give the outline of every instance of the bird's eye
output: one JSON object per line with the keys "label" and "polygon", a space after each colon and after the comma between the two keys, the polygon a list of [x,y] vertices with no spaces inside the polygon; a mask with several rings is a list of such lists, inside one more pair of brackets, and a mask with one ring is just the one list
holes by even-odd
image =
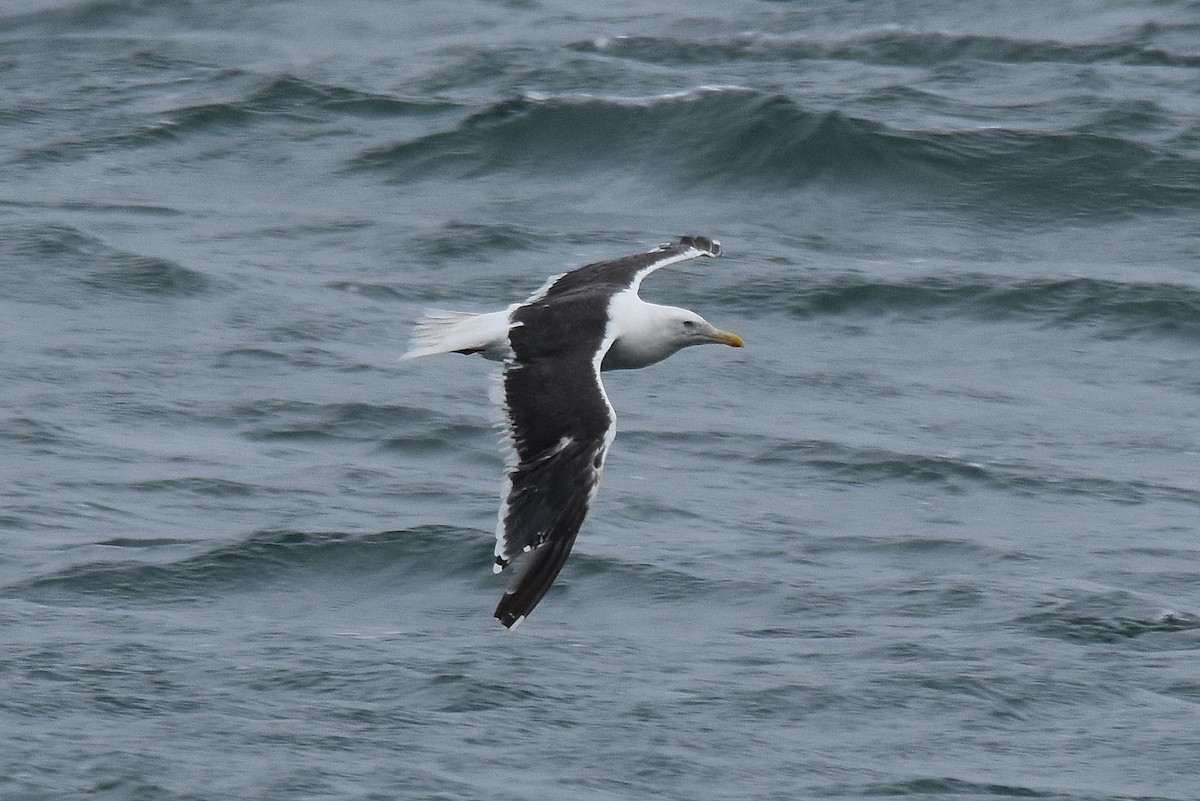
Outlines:
{"label": "bird's eye", "polygon": [[685,328],[693,328],[695,325],[694,321],[688,320],[684,320],[683,324]]}

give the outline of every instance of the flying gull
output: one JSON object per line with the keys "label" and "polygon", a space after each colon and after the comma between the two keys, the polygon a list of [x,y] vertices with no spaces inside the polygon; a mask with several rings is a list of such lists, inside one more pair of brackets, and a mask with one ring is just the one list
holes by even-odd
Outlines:
{"label": "flying gull", "polygon": [[546,593],[567,559],[599,484],[606,454],[616,434],[615,415],[600,379],[603,370],[642,368],[662,360],[685,347],[713,342],[741,348],[744,341],[736,334],[719,330],[690,310],[647,303],[637,296],[642,279],[657,269],[698,257],[716,257],[721,251],[719,242],[703,236],[687,236],[644,253],[589,264],[552,278],[526,301],[489,314],[430,311],[416,324],[413,343],[404,359],[443,353],[477,354],[503,363],[501,399],[511,453],[499,517],[494,571],[498,573],[522,555],[518,570],[495,611],[495,617],[510,630],[522,622]]}

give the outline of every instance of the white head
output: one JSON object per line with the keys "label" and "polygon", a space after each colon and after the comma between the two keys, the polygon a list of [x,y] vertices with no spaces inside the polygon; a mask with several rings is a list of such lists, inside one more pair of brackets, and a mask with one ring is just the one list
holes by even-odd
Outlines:
{"label": "white head", "polygon": [[622,316],[619,335],[603,361],[603,369],[631,369],[643,367],[661,361],[683,348],[703,344],[723,344],[733,347],[743,347],[744,342],[737,334],[719,330],[695,313],[681,308],[640,303],[637,316]]}
{"label": "white head", "polygon": [[685,309],[672,307],[662,307],[666,313],[660,321],[665,328],[665,333],[673,339],[676,350],[693,345],[708,344],[723,344],[733,347],[743,347],[744,343],[741,337],[730,332],[719,330],[695,313]]}

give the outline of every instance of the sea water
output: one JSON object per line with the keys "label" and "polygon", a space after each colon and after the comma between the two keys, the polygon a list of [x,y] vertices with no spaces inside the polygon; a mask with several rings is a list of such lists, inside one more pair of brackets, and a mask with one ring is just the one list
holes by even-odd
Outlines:
{"label": "sea water", "polygon": [[[1058,2],[420,2],[43,0],[3,4],[0,31],[0,799],[929,799],[1192,800],[1200,797],[1200,10],[1194,0]],[[412,323],[426,307],[488,312],[522,299],[558,271],[651,248],[684,233],[719,238],[725,255],[660,271],[642,287],[647,300],[685,306],[747,339],[746,349],[693,348],[647,370],[605,375],[619,427],[600,494],[561,577],[515,633],[490,616],[506,582],[490,569],[504,458],[488,397],[495,365],[459,356],[400,363]]]}

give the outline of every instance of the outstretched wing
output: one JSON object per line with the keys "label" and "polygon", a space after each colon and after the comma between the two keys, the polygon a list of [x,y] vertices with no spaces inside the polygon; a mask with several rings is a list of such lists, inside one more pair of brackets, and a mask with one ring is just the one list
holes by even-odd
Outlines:
{"label": "outstretched wing", "polygon": [[494,615],[508,628],[518,624],[539,603],[562,568],[598,488],[606,453],[615,435],[615,416],[600,379],[600,364],[612,341],[608,330],[607,299],[593,296],[552,304],[537,302],[515,309],[510,337],[514,357],[506,362],[502,378],[505,410],[515,460],[510,466],[497,531],[496,572],[525,555]]}
{"label": "outstretched wing", "polygon": [[590,292],[605,290],[615,292],[630,289],[636,293],[643,279],[651,273],[664,267],[701,256],[714,257],[720,255],[721,247],[718,241],[702,236],[682,236],[674,243],[661,245],[647,252],[605,261],[588,264],[553,278],[526,302],[533,303],[568,295],[581,289]]}

